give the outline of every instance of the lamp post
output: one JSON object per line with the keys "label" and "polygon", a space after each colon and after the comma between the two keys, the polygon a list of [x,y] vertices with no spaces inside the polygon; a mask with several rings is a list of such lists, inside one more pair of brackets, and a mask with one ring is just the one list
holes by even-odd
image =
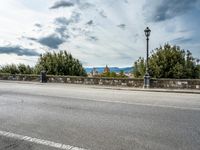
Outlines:
{"label": "lamp post", "polygon": [[150,86],[150,82],[149,67],[149,39],[151,31],[148,26],[144,31],[147,39],[146,38],[147,42],[147,50],[146,55],[147,53],[146,58],[146,72],[144,78],[144,88],[149,88]]}

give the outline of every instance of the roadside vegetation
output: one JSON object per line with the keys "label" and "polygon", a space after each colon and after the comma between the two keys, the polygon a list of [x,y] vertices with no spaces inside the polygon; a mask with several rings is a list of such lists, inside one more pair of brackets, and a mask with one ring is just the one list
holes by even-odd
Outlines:
{"label": "roadside vegetation", "polygon": [[6,65],[1,67],[0,69],[0,73],[17,74],[34,74],[34,68],[29,66],[29,65],[20,64],[18,65],[12,64],[10,65]]}
{"label": "roadside vegetation", "polygon": [[73,56],[65,51],[61,51],[57,53],[54,52],[52,53],[49,52],[42,55],[38,58],[38,60],[37,64],[33,67],[31,67],[28,65],[21,64],[17,65],[14,64],[2,66],[0,69],[0,73],[19,74],[40,74],[40,72],[44,70],[45,71],[50,75],[61,75],[80,76],[85,76],[87,75],[82,65],[78,59],[73,58]]}
{"label": "roadside vegetation", "polygon": [[[192,53],[188,50],[186,51],[182,49],[178,46],[172,46],[168,44],[166,44],[162,47],[158,48],[153,51],[149,59],[149,72],[151,77],[156,78],[169,78],[184,79],[186,78],[191,79],[195,79],[200,78],[200,70],[199,59],[195,59],[192,55]],[[134,64],[134,71],[133,73],[135,78],[143,78],[145,74],[146,68],[146,62],[143,58],[139,58]]]}
{"label": "roadside vegetation", "polygon": [[43,70],[44,70],[48,73],[46,74],[55,75],[62,75],[79,76],[85,76],[87,75],[86,72],[83,67],[79,60],[74,58],[73,57],[70,53],[68,53],[65,51],[61,51],[58,53],[49,53],[49,52],[44,54],[40,56],[36,65],[34,68],[35,73],[38,74]]}

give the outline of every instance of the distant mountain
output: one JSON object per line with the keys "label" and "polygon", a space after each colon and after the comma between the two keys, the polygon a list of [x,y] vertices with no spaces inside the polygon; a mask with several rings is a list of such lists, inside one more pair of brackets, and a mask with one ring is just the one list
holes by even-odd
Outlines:
{"label": "distant mountain", "polygon": [[[111,72],[114,72],[119,73],[122,69],[125,73],[129,73],[133,72],[133,67],[126,67],[122,68],[114,67],[109,67]],[[95,67],[96,69],[99,73],[103,73],[105,67]],[[87,73],[92,73],[90,72],[94,69],[92,68],[85,68],[85,69]]]}

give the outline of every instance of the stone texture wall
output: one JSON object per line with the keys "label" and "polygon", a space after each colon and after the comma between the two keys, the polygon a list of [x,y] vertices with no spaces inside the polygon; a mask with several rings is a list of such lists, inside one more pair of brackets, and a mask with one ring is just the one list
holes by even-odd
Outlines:
{"label": "stone texture wall", "polygon": [[[63,76],[47,76],[47,82],[52,83],[59,83],[78,84],[94,85],[109,86],[118,86],[129,87],[142,88],[143,86],[143,79],[126,79],[106,78],[95,78],[83,77]],[[166,88],[175,89],[199,89],[200,91],[200,79],[195,80],[191,79],[151,79],[151,88]],[[4,74],[0,74],[0,80],[6,80],[21,81],[25,81],[40,82],[40,76],[36,75],[16,75]]]}
{"label": "stone texture wall", "polygon": [[40,76],[36,75],[18,75],[4,74],[0,74],[0,80],[4,80],[19,81],[26,81],[39,82],[40,80]]}
{"label": "stone texture wall", "polygon": [[152,79],[151,82],[151,87],[154,88],[163,88],[168,89],[166,88],[175,89],[199,89],[200,91],[200,79]]}
{"label": "stone texture wall", "polygon": [[143,79],[124,79],[108,78],[100,78],[78,77],[67,77],[69,76],[64,77],[48,76],[48,82],[55,83],[62,83],[79,84],[96,85],[114,86],[137,87],[143,87]]}

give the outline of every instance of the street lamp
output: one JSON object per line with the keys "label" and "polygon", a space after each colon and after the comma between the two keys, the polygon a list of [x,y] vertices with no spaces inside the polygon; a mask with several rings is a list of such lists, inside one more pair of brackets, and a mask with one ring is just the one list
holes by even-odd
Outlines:
{"label": "street lamp", "polygon": [[147,39],[147,49],[146,64],[146,72],[144,78],[144,88],[149,88],[150,86],[150,82],[149,67],[149,62],[148,64],[149,60],[149,38],[151,31],[148,26],[144,31],[147,38],[146,41]]}

